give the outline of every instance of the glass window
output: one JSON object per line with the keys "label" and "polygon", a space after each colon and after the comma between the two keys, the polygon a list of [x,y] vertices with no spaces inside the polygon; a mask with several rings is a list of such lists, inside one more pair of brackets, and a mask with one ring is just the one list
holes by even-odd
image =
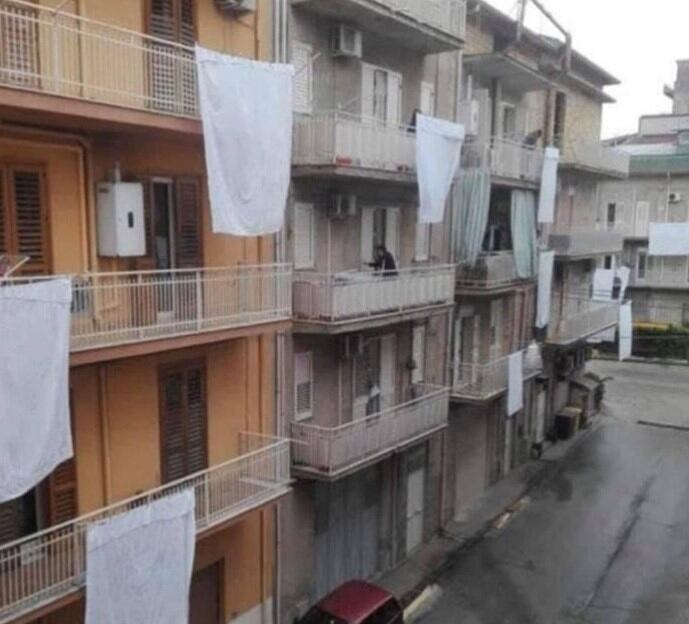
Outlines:
{"label": "glass window", "polygon": [[300,624],[348,624],[343,620],[333,616],[314,606],[300,622]]}

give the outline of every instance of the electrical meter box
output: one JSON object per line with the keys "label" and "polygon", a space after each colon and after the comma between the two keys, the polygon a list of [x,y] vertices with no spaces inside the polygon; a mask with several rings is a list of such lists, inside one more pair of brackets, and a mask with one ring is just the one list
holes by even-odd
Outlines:
{"label": "electrical meter box", "polygon": [[97,203],[98,251],[100,256],[117,257],[133,257],[146,255],[143,191],[143,186],[139,183],[111,182],[98,183],[97,190]]}

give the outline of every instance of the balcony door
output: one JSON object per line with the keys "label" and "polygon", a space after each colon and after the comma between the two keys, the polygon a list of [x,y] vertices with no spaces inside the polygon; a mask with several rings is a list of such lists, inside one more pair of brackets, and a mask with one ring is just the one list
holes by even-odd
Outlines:
{"label": "balcony door", "polygon": [[222,620],[222,600],[221,596],[222,586],[222,562],[215,564],[198,571],[193,574],[190,591],[189,624],[220,624]]}
{"label": "balcony door", "polygon": [[361,103],[362,117],[365,122],[397,127],[401,124],[402,80],[401,74],[366,63],[362,63],[362,88]]}
{"label": "balcony door", "polygon": [[399,268],[400,220],[400,209],[396,207],[380,208],[367,207],[362,210],[361,233],[361,263],[365,265],[374,259],[377,247],[383,245],[393,256]]}
{"label": "balcony door", "polygon": [[478,379],[478,366],[480,358],[480,316],[472,313],[465,315],[455,320],[455,385],[460,387],[468,383],[476,383]]}
{"label": "balcony door", "polygon": [[0,82],[27,88],[35,88],[40,86],[39,71],[39,33],[38,22],[39,14],[34,8],[5,4],[2,8],[2,16],[0,16]]}

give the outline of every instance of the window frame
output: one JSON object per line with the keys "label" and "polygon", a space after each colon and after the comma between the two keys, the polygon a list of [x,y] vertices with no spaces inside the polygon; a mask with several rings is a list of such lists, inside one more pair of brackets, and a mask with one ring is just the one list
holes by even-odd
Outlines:
{"label": "window frame", "polygon": [[[314,380],[313,351],[298,352],[294,354],[294,418],[295,422],[302,422],[313,418]],[[303,383],[309,383],[309,407],[308,411],[299,412],[299,395],[298,388]],[[307,361],[308,375],[308,381],[300,382],[297,373],[298,369],[297,358],[303,358]]]}

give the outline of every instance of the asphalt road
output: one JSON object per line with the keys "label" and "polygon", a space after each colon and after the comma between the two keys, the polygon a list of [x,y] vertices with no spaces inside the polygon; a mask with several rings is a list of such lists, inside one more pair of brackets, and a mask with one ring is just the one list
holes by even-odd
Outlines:
{"label": "asphalt road", "polygon": [[[594,369],[616,378],[610,384],[601,424],[574,448],[551,478],[530,494],[528,503],[503,528],[456,557],[439,582],[444,593],[434,609],[422,620],[423,624],[520,624],[524,623],[667,624],[689,623],[689,432],[681,428],[689,425],[689,369],[642,364],[595,363]],[[662,427],[638,424],[638,419],[661,423]]]}

